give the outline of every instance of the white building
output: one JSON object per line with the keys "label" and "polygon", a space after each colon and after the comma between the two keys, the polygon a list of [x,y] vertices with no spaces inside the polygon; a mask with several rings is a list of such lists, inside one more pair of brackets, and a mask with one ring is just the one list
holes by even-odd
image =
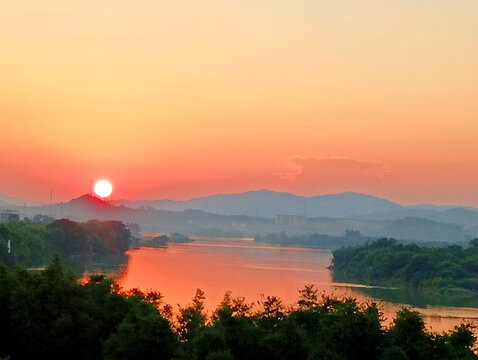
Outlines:
{"label": "white building", "polygon": [[0,210],[0,223],[6,223],[14,221],[19,221],[20,219],[20,215],[18,211],[10,210]]}

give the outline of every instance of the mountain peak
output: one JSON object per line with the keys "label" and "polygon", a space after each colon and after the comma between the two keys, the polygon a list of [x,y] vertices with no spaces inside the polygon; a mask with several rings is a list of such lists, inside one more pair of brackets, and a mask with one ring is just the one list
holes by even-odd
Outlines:
{"label": "mountain peak", "polygon": [[110,203],[98,197],[94,196],[90,194],[85,194],[81,196],[73,199],[68,202],[70,204],[93,205],[108,206],[112,206]]}

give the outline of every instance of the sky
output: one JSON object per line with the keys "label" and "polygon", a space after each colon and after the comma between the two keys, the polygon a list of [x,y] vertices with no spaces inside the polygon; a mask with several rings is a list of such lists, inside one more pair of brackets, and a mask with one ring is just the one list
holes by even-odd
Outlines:
{"label": "sky", "polygon": [[212,0],[208,1],[156,0],[74,0],[0,0],[0,192],[25,199],[48,202],[53,191],[53,201],[66,201],[90,191],[90,180],[109,179],[114,187],[114,198],[143,199],[186,199],[218,193],[232,193],[261,189],[284,191],[307,196],[348,191],[367,193],[405,204],[430,203],[478,206],[478,2],[474,0],[445,0],[427,1],[405,0]]}

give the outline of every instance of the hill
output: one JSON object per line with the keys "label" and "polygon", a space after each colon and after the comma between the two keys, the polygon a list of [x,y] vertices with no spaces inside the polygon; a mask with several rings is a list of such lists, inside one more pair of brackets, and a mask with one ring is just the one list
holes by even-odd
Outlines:
{"label": "hill", "polygon": [[478,211],[473,208],[445,206],[447,207],[404,207],[398,210],[380,213],[369,214],[364,216],[363,218],[383,220],[395,220],[410,217],[420,218],[440,222],[461,224],[462,225],[478,225]]}

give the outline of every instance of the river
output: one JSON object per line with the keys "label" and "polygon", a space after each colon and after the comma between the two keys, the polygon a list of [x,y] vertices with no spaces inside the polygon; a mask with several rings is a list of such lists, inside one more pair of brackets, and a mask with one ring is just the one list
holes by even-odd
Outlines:
{"label": "river", "polygon": [[392,320],[397,310],[404,306],[409,306],[423,314],[428,328],[436,332],[448,330],[463,321],[478,321],[478,308],[469,307],[443,306],[433,299],[409,295],[398,289],[374,287],[356,284],[334,282],[331,272],[326,268],[330,265],[331,251],[298,247],[285,247],[262,245],[246,239],[196,239],[192,243],[171,243],[164,247],[156,248],[144,247],[128,251],[128,263],[116,279],[123,289],[138,288],[144,290],[153,289],[161,292],[166,302],[174,306],[187,304],[193,297],[197,288],[204,290],[206,297],[206,308],[210,314],[220,302],[226,291],[232,291],[233,296],[240,295],[250,302],[256,302],[263,295],[277,295],[287,304],[292,304],[297,301],[298,291],[308,284],[314,284],[321,294],[341,296],[353,296],[361,302],[373,300],[379,302],[387,325]]}

